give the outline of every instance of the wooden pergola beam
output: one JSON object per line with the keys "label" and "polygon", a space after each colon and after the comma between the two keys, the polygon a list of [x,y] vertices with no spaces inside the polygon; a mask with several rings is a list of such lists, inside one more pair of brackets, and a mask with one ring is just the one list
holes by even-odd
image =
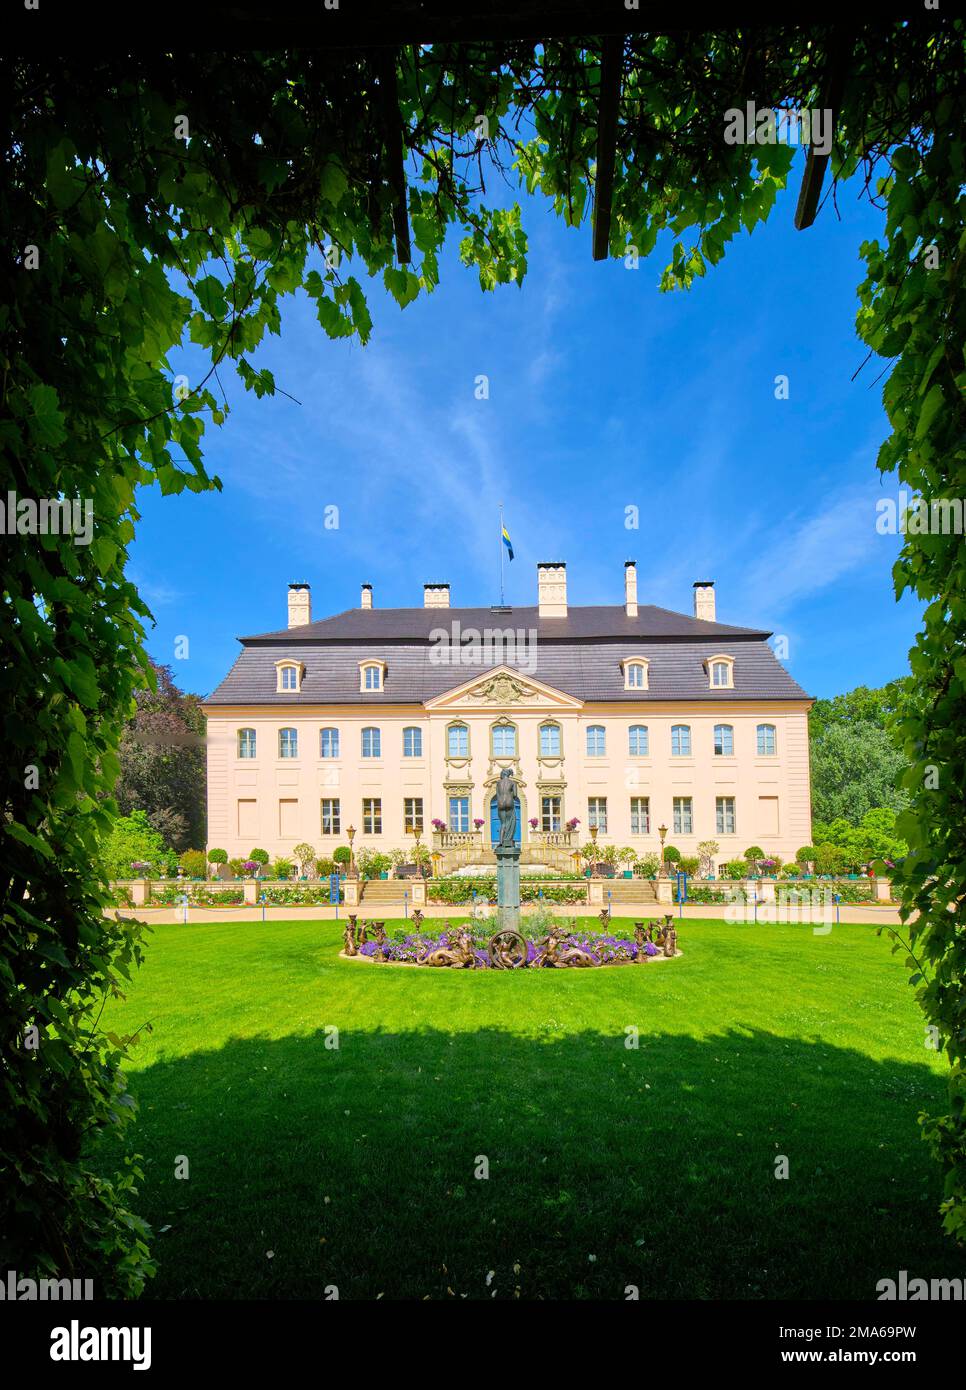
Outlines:
{"label": "wooden pergola beam", "polygon": [[383,141],[389,182],[392,193],[392,215],[397,257],[400,264],[409,264],[411,256],[401,122],[396,74],[396,49],[381,49],[374,53],[373,60],[378,82],[382,107]]}
{"label": "wooden pergola beam", "polygon": [[[795,214],[794,225],[797,230],[803,230],[814,224],[826,169],[830,155],[817,152],[812,138],[806,161],[806,166]],[[822,110],[831,110],[831,134],[833,138],[843,96],[847,66],[848,48],[848,35],[840,33],[834,36],[830,49],[820,102]]]}
{"label": "wooden pergola beam", "polygon": [[608,257],[616,158],[616,143],[622,74],[623,36],[607,34],[602,41],[596,153],[596,176],[594,196],[592,239],[593,259],[598,262]]}

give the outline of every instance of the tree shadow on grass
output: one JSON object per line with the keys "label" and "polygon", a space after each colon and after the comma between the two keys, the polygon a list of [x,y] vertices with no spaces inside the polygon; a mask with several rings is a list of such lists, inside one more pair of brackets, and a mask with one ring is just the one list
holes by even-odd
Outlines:
{"label": "tree shadow on grass", "polygon": [[[625,1036],[588,1031],[533,1040],[489,1028],[474,1032],[347,1030],[329,1047],[324,1034],[229,1041],[218,1050],[158,1062],[128,1078],[141,1107],[134,1143],[147,1164],[137,1208],[152,1222],[159,1275],[147,1292],[156,1297],[321,1297],[334,1285],[342,1298],[423,1297],[623,1298],[630,1284],[645,1298],[874,1298],[876,1281],[903,1268],[924,1277],[963,1276],[966,1259],[940,1232],[940,1176],[919,1136],[916,1113],[941,1101],[944,1083],[926,1065],[872,1060],[857,1052],[738,1026],[712,1038],[643,1033],[637,1049],[625,1047]],[[190,1178],[175,1179],[177,1157],[188,1158]],[[118,1157],[105,1145],[99,1157],[107,1165]],[[775,1178],[784,1157],[789,1177]]]}

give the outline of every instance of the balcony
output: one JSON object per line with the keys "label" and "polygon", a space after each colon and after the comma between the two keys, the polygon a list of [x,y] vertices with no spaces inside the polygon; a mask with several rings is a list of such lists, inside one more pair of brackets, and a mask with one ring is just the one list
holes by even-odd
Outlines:
{"label": "balcony", "polygon": [[577,848],[579,836],[577,831],[562,830],[552,831],[532,830],[529,839],[532,846],[568,850],[572,852]]}
{"label": "balcony", "polygon": [[433,830],[432,845],[434,850],[442,851],[456,849],[479,853],[483,851],[483,840],[482,831],[475,830],[463,832],[447,830],[439,831]]}

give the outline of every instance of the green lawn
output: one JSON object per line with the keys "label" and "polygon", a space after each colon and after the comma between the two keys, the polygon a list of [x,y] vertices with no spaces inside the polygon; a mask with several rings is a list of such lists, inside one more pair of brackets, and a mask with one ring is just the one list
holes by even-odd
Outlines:
{"label": "green lawn", "polygon": [[[454,972],[340,961],[341,923],[157,925],[128,1000],[107,1010],[103,1026],[123,1032],[153,1021],[127,1072],[141,1109],[133,1140],[147,1162],[139,1209],[152,1222],[159,1273],[147,1292],[160,1297],[320,1297],[334,1283],[341,1298],[423,1297],[620,1298],[631,1283],[647,1298],[875,1297],[875,1281],[904,1269],[924,1277],[962,1276],[963,1259],[940,1233],[940,1178],[917,1131],[916,1115],[943,1098],[943,1062],[924,1046],[924,1029],[900,962],[869,926],[842,926],[821,937],[807,928],[685,922],[681,958],[660,964],[570,972]],[[489,1179],[473,1178],[478,1154],[489,1158]],[[776,1156],[788,1157],[789,1179],[774,1178]],[[339,1050],[325,1048],[325,1028],[339,1028]],[[638,1050],[624,1047],[629,1025],[641,1030]],[[180,1155],[189,1158],[190,1179],[174,1179]],[[109,1167],[118,1154],[105,1142],[98,1159]]]}

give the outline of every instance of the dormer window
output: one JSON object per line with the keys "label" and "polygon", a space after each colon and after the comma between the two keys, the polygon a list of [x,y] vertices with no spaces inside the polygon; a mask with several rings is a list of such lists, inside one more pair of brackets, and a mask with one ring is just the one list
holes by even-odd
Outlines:
{"label": "dormer window", "polygon": [[624,689],[629,690],[648,690],[648,659],[641,657],[630,657],[622,660],[621,664],[624,675]]}
{"label": "dormer window", "polygon": [[728,655],[718,655],[710,658],[706,661],[705,665],[709,675],[709,684],[712,689],[730,689],[734,687],[734,658]]}
{"label": "dormer window", "polygon": [[386,663],[382,661],[371,660],[360,663],[360,692],[365,693],[372,693],[384,691],[386,668]]}
{"label": "dormer window", "polygon": [[304,672],[304,665],[293,659],[285,659],[275,663],[277,676],[277,692],[284,693],[299,693]]}

